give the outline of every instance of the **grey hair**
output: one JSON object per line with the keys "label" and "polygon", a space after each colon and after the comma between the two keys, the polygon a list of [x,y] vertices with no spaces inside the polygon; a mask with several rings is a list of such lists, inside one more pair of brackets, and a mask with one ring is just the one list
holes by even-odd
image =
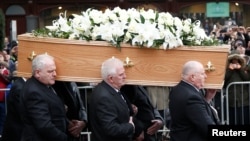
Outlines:
{"label": "grey hair", "polygon": [[110,58],[106,60],[102,63],[101,69],[101,73],[102,79],[106,81],[109,75],[113,75],[116,74],[117,68],[123,66],[123,63],[120,59],[113,57],[111,58]]}
{"label": "grey hair", "polygon": [[39,70],[43,68],[47,61],[48,60],[53,60],[55,59],[51,56],[47,54],[40,54],[38,55],[33,59],[32,64],[32,75],[34,75],[36,70]]}
{"label": "grey hair", "polygon": [[187,80],[189,76],[199,71],[200,71],[200,70],[203,66],[200,62],[196,61],[189,61],[185,63],[182,70],[182,78],[183,80]]}

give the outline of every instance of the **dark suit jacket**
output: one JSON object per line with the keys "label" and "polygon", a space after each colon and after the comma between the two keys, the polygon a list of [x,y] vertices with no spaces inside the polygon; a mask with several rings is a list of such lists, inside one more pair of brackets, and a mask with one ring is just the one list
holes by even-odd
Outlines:
{"label": "dark suit jacket", "polygon": [[134,130],[133,126],[129,123],[130,110],[128,109],[128,105],[127,105],[119,94],[110,86],[105,82],[103,81],[97,85],[94,89],[92,94],[90,95],[89,116],[89,120],[92,133],[91,136],[91,140],[96,141],[132,141],[132,138]]}
{"label": "dark suit jacket", "polygon": [[[79,91],[76,84],[77,83],[71,82],[56,81],[56,82],[53,86],[54,89],[60,98],[61,98],[65,105],[67,105],[67,112],[66,114],[68,119],[71,120],[77,120],[84,121],[87,125],[87,114]],[[69,134],[69,140],[72,141],[76,141],[80,140],[80,138],[76,138]]]}
{"label": "dark suit jacket", "polygon": [[162,117],[157,109],[154,107],[153,106],[146,90],[142,86],[130,85],[124,85],[121,89],[121,90],[127,97],[132,104],[136,105],[138,109],[138,113],[135,115],[136,121],[135,119],[136,131],[136,136],[137,136],[143,131],[144,131],[145,141],[147,141],[156,140],[155,136],[151,136],[146,134],[148,127],[150,127],[152,124],[151,120],[158,119],[164,122]]}
{"label": "dark suit jacket", "polygon": [[23,122],[21,121],[20,110],[20,94],[23,87],[25,83],[25,81],[22,77],[15,79],[15,80],[10,89],[9,96],[8,94],[7,101],[7,112],[6,119],[4,125],[2,137],[2,141],[20,141],[23,127]]}
{"label": "dark suit jacket", "polygon": [[204,99],[204,98],[201,93],[198,92],[194,87],[187,83],[183,81],[181,81],[178,85],[174,87],[170,93],[169,100],[169,106],[171,117],[170,135],[171,141],[205,141],[207,138],[208,129],[208,125],[215,125],[216,123],[215,119],[213,117],[213,113],[212,113],[209,105]]}
{"label": "dark suit jacket", "polygon": [[66,113],[64,105],[60,98],[47,86],[40,82],[32,76],[31,78],[27,80],[24,86],[23,90],[21,94],[22,113],[21,113],[24,124],[24,127],[21,141],[67,141],[67,137],[66,133],[67,127]]}
{"label": "dark suit jacket", "polygon": [[[56,81],[56,82],[53,86],[53,87],[57,93],[61,98],[64,103],[68,107],[67,116],[69,120],[75,119],[80,120],[87,122],[87,114],[83,102],[76,84],[74,82],[74,88],[78,90],[75,91],[75,93],[71,85],[71,82]],[[72,93],[73,93],[77,94],[74,96]]]}

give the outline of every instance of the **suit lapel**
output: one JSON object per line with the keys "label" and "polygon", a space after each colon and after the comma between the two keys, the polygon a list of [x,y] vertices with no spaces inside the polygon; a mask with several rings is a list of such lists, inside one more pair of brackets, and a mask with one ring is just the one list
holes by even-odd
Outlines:
{"label": "suit lapel", "polygon": [[107,89],[112,96],[118,101],[122,103],[123,102],[124,104],[124,102],[121,97],[116,91],[114,88],[113,88],[108,84],[104,81],[102,81],[103,86]]}
{"label": "suit lapel", "polygon": [[122,106],[125,111],[125,109],[128,110],[129,109],[130,110],[128,107],[127,103],[125,102],[124,101],[120,95],[120,93],[119,95],[117,91],[116,93],[116,90],[109,85],[104,81],[102,81],[104,87],[108,88],[107,89],[113,97],[114,97],[115,101],[119,101],[117,102]]}

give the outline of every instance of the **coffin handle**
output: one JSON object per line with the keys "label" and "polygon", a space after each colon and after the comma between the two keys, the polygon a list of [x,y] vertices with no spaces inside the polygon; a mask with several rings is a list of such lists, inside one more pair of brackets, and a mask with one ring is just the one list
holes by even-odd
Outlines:
{"label": "coffin handle", "polygon": [[35,52],[33,50],[30,55],[29,55],[27,59],[31,61],[37,56]]}
{"label": "coffin handle", "polygon": [[215,68],[211,62],[212,61],[208,61],[208,63],[206,65],[205,70],[209,72],[212,71],[216,70],[215,69]]}
{"label": "coffin handle", "polygon": [[131,58],[127,57],[126,58],[124,61],[124,67],[130,67],[134,66],[134,63],[129,59]]}

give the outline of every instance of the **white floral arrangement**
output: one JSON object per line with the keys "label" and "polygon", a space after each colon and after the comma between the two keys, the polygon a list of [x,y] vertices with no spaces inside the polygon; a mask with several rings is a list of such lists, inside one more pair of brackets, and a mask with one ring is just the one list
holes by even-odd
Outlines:
{"label": "white floral arrangement", "polygon": [[198,20],[192,23],[190,19],[185,19],[183,20],[177,17],[172,16],[169,12],[158,12],[154,10],[150,9],[149,10],[130,8],[126,10],[118,7],[113,8],[115,9],[107,9],[104,11],[102,11],[90,8],[80,14],[72,14],[72,17],[67,17],[66,13],[59,13],[59,19],[53,20],[52,24],[51,26],[47,26],[42,30],[36,30],[32,33],[36,36],[45,36],[49,37],[71,39],[91,41],[91,40],[102,41],[106,41],[110,42],[113,46],[120,47],[120,43],[128,43],[134,46],[144,47],[151,48],[158,48],[169,49],[178,47],[186,45],[189,46],[202,46],[213,45],[217,43],[214,39],[207,36],[204,29],[201,26],[201,22]]}

